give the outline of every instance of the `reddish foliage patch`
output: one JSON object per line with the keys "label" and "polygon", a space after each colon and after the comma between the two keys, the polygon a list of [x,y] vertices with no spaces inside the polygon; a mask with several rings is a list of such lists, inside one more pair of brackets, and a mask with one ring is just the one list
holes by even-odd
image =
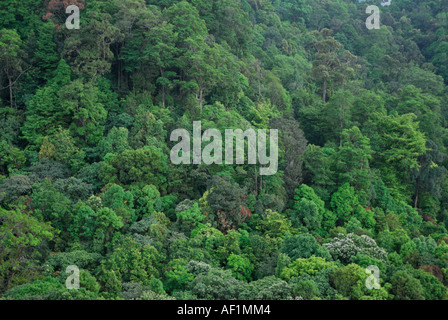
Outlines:
{"label": "reddish foliage patch", "polygon": [[251,210],[249,208],[243,207],[241,204],[240,208],[240,212],[241,214],[244,218],[245,219],[251,216],[252,214]]}
{"label": "reddish foliage patch", "polygon": [[444,274],[440,267],[435,265],[425,265],[418,268],[426,272],[430,273],[436,277],[437,279],[443,283],[445,283]]}
{"label": "reddish foliage patch", "polygon": [[76,5],[82,11],[85,7],[85,1],[83,0],[49,0],[46,6],[47,10],[46,8],[47,13],[41,18],[44,20],[50,20],[51,18],[57,16],[55,17],[63,18],[67,15],[65,11],[67,7],[71,5]]}
{"label": "reddish foliage patch", "polygon": [[426,214],[423,214],[423,218],[425,221],[429,221],[433,223],[434,223],[434,218]]}

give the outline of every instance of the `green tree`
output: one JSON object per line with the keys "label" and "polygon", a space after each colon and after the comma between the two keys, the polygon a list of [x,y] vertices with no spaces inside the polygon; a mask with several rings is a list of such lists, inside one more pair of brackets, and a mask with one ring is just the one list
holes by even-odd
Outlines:
{"label": "green tree", "polygon": [[104,107],[99,98],[99,89],[90,83],[84,83],[79,79],[71,82],[64,87],[60,97],[64,108],[69,111],[72,118],[70,128],[76,137],[80,137],[85,144],[94,145],[98,143],[103,136],[104,130],[104,121],[107,116],[107,112]]}
{"label": "green tree", "polygon": [[59,130],[50,137],[44,137],[39,153],[39,157],[42,161],[42,159],[54,160],[68,165],[73,171],[78,171],[84,164],[85,156],[85,152],[78,147],[75,142],[73,137],[70,134],[68,129],[59,128]]}
{"label": "green tree", "polygon": [[379,289],[369,290],[366,285],[366,281],[369,275],[367,274],[363,268],[355,264],[350,264],[334,271],[331,278],[332,284],[336,290],[344,296],[356,300],[363,300],[367,299],[382,300],[387,300],[391,297],[388,292],[389,286],[386,284]]}
{"label": "green tree", "polygon": [[61,99],[62,87],[69,83],[71,78],[70,68],[65,61],[61,59],[58,64],[53,76],[44,87],[38,89],[33,97],[26,103],[27,109],[27,114],[25,122],[22,128],[23,135],[31,144],[39,147],[42,143],[44,137],[56,133],[59,127],[67,128],[70,119],[68,110],[64,107]]}
{"label": "green tree", "polygon": [[[146,147],[136,150],[127,150],[122,153],[111,158],[108,162],[109,167],[104,163],[100,171],[100,177],[110,179],[112,175],[112,182],[119,182],[126,185],[133,184],[144,186],[148,184],[152,184],[158,186],[163,193],[166,188],[167,175],[166,175],[168,167],[167,162],[167,156],[159,148],[151,147]],[[110,173],[105,170],[111,170]]]}
{"label": "green tree", "polygon": [[233,254],[232,254],[228,256],[227,261],[227,265],[232,271],[236,279],[238,279],[244,281],[249,281],[253,280],[251,275],[254,268],[253,264],[251,262],[248,258],[241,255]]}
{"label": "green tree", "polygon": [[316,239],[312,235],[303,233],[305,234],[295,235],[296,236],[289,235],[285,238],[280,248],[280,252],[288,255],[293,262],[299,258],[307,259],[313,256],[319,257],[323,258],[327,260],[331,260],[331,256],[326,248],[317,243]]}
{"label": "green tree", "polygon": [[141,283],[145,285],[149,285],[151,280],[160,276],[160,263],[163,257],[153,246],[147,245],[142,246],[141,244],[137,243],[129,237],[123,237],[119,244],[117,244],[108,259],[101,264],[102,272],[101,281],[106,282],[111,281],[109,277],[117,277],[114,281],[119,283],[128,282]]}
{"label": "green tree", "polygon": [[294,196],[293,192],[300,183],[302,178],[303,155],[306,149],[307,141],[302,130],[297,122],[289,119],[279,118],[274,118],[270,120],[269,124],[272,129],[278,129],[280,132],[280,142],[279,149],[283,151],[283,164],[280,162],[280,167],[284,173],[283,179],[285,182],[285,186],[289,196]]}
{"label": "green tree", "polygon": [[367,205],[372,197],[371,192],[372,187],[371,182],[373,179],[369,164],[372,157],[373,152],[370,146],[370,140],[362,134],[358,127],[353,127],[352,129],[343,129],[341,136],[341,144],[334,156],[334,162],[335,171],[339,173],[338,181],[341,183],[349,183],[356,190],[362,204]]}
{"label": "green tree", "polygon": [[6,75],[7,86],[2,88],[3,89],[9,88],[9,95],[10,107],[13,108],[15,107],[13,91],[15,84],[25,71],[23,70],[24,62],[23,57],[24,53],[22,50],[22,41],[16,30],[0,29],[0,65],[2,72],[2,78]]}
{"label": "green tree", "polygon": [[0,208],[0,241],[0,259],[1,291],[3,292],[14,286],[28,282],[39,274],[39,269],[36,263],[37,253],[36,247],[45,240],[50,240],[53,238],[55,231],[48,223],[40,222],[29,214],[18,211],[7,211]]}
{"label": "green tree", "polygon": [[320,31],[315,31],[312,33],[315,37],[312,43],[315,50],[313,63],[312,74],[317,81],[321,82],[323,87],[322,92],[322,99],[324,103],[327,101],[327,97],[328,85],[335,86],[342,84],[354,73],[354,69],[352,65],[356,58],[347,50],[342,49],[343,45],[331,36],[332,30],[325,28]]}
{"label": "green tree", "polygon": [[365,228],[373,228],[376,223],[373,212],[365,209],[360,205],[357,194],[355,192],[354,188],[347,183],[345,183],[332,195],[331,200],[331,205],[333,212],[337,215],[340,224],[344,223],[350,220],[351,217],[356,217],[362,223]]}
{"label": "green tree", "polygon": [[316,257],[314,255],[306,259],[298,258],[293,262],[281,272],[281,277],[286,280],[289,280],[294,277],[297,277],[303,274],[313,275],[317,273],[321,270],[328,268],[334,268],[335,264],[331,262],[327,262],[324,258]]}
{"label": "green tree", "polygon": [[423,288],[419,280],[418,280],[406,271],[402,270],[398,270],[400,271],[395,272],[391,279],[392,288],[391,293],[395,295],[395,299],[400,300],[424,300]]}
{"label": "green tree", "polygon": [[194,229],[198,223],[202,222],[205,218],[204,214],[202,213],[200,208],[198,202],[194,202],[192,206],[189,208],[185,210],[176,213],[177,218],[182,222],[191,225]]}
{"label": "green tree", "polygon": [[101,157],[104,157],[108,153],[113,153],[117,154],[121,153],[130,148],[128,140],[129,133],[128,129],[121,127],[119,128],[113,127],[109,132],[107,136],[101,140],[101,141],[98,145],[99,152]]}
{"label": "green tree", "polygon": [[304,184],[295,190],[294,200],[295,200],[293,207],[294,211],[292,213],[291,219],[296,228],[302,224],[308,228],[312,232],[319,232],[322,225],[322,221],[324,217],[325,211],[325,204],[315,193],[313,189]]}
{"label": "green tree", "polygon": [[78,31],[68,33],[68,37],[64,42],[64,48],[62,54],[63,58],[71,65],[73,73],[86,79],[91,81],[110,72],[111,64],[114,55],[110,48],[112,44],[120,40],[123,36],[118,28],[111,24],[111,18],[110,14],[91,11],[86,16],[87,23]]}

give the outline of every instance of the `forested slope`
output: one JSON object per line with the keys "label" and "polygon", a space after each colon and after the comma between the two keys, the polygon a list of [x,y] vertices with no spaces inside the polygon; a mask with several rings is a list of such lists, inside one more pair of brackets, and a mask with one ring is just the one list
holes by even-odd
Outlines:
{"label": "forested slope", "polygon": [[[381,6],[380,1],[332,0],[1,0],[0,11],[0,299],[435,299],[446,299],[448,280],[448,131],[448,0],[393,0],[389,6]],[[279,171],[273,175],[260,175],[258,165],[172,164],[170,133],[181,127],[192,132],[193,120],[202,122],[202,129],[279,129]],[[380,30],[366,28],[366,7],[372,3],[380,7]],[[80,7],[80,29],[67,29],[65,8],[71,4]],[[80,290],[66,289],[68,265],[80,268]],[[378,267],[380,289],[368,289],[366,267]]]}

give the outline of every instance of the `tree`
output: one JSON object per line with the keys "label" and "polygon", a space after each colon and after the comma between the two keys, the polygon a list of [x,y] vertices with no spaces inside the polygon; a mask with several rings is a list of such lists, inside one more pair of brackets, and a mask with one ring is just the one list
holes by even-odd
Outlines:
{"label": "tree", "polygon": [[119,283],[128,282],[141,283],[145,285],[149,285],[152,279],[160,277],[160,263],[163,257],[153,246],[147,245],[142,246],[141,244],[137,243],[129,237],[123,237],[123,239],[115,246],[113,251],[107,260],[103,261],[101,265],[102,271],[102,276],[99,278],[104,282],[102,283],[109,281],[109,278],[115,276]]}
{"label": "tree", "polygon": [[64,42],[64,49],[62,55],[71,66],[74,74],[82,77],[86,80],[91,81],[108,73],[111,67],[111,61],[114,56],[110,48],[112,44],[120,40],[123,36],[118,28],[110,23],[111,17],[108,13],[100,13],[92,11],[88,13],[88,17],[86,25],[80,28],[79,32],[69,33],[69,37]]}
{"label": "tree", "polygon": [[27,282],[37,276],[39,268],[35,263],[37,256],[37,252],[36,247],[42,242],[53,238],[55,231],[48,223],[40,222],[30,215],[19,211],[7,211],[1,208],[0,209],[0,273],[1,277],[0,288],[3,292],[14,286]]}
{"label": "tree", "polygon": [[189,225],[193,228],[197,226],[197,224],[201,222],[205,219],[205,215],[202,213],[200,208],[198,202],[194,202],[192,206],[189,208],[185,210],[180,211],[176,213],[177,218],[183,223],[185,223]]}
{"label": "tree", "polygon": [[39,280],[34,281],[30,283],[19,285],[10,289],[5,293],[4,297],[11,299],[25,300],[29,299],[40,300],[49,300],[51,293],[57,290],[60,290],[64,288],[61,282],[57,278],[51,277],[47,277],[47,278]]}
{"label": "tree", "polygon": [[99,98],[99,89],[90,83],[84,83],[79,79],[71,82],[64,87],[60,97],[64,108],[69,111],[72,118],[70,129],[76,136],[81,138],[84,143],[88,145],[94,145],[98,143],[103,136],[104,128],[104,120],[106,120],[107,112],[104,107]]}
{"label": "tree", "polygon": [[276,0],[273,4],[276,9],[279,13],[285,20],[303,23],[308,20],[311,12],[312,8],[305,0],[292,0],[282,1]]}
{"label": "tree", "polygon": [[437,41],[439,42],[434,42],[430,47],[430,51],[432,48],[433,54],[433,56],[431,61],[434,65],[438,67],[439,71],[439,74],[443,76],[445,80],[448,79],[448,71],[447,67],[448,57],[446,53],[448,48],[448,41]]}
{"label": "tree", "polygon": [[378,246],[376,242],[371,238],[365,235],[359,236],[351,233],[347,235],[341,234],[333,239],[329,242],[323,245],[329,252],[333,258],[333,259],[341,261],[343,263],[348,263],[353,261],[351,260],[359,254],[365,255],[382,261],[386,261],[387,254],[385,250]]}
{"label": "tree", "polygon": [[61,59],[52,77],[44,87],[38,89],[33,97],[26,103],[27,109],[27,114],[25,122],[22,128],[23,136],[33,145],[39,147],[43,142],[44,137],[56,133],[59,127],[68,128],[69,116],[69,112],[63,105],[61,98],[62,88],[71,81],[71,71],[65,60]]}
{"label": "tree", "polygon": [[85,152],[76,145],[74,140],[67,129],[60,128],[56,133],[49,137],[45,137],[42,144],[41,148],[39,152],[39,157],[41,160],[46,159],[50,160],[54,160],[65,164],[74,171],[78,170],[83,166],[85,157]]}
{"label": "tree", "polygon": [[114,232],[120,229],[124,226],[123,218],[117,215],[112,209],[108,208],[103,208],[98,211],[97,216],[95,222],[95,227],[96,231],[95,236],[103,245],[109,242],[112,238]]}
{"label": "tree", "polygon": [[134,148],[141,148],[145,146],[150,145],[156,146],[162,148],[166,148],[165,142],[167,134],[166,127],[171,119],[172,118],[168,117],[167,121],[163,121],[161,116],[147,108],[142,105],[137,108],[135,116],[135,120],[131,130],[129,139],[130,145]]}
{"label": "tree", "polygon": [[238,279],[244,281],[249,281],[253,280],[251,275],[254,268],[253,264],[251,262],[248,258],[241,255],[233,254],[232,254],[228,256],[227,261],[227,265],[232,271],[236,279]]}
{"label": "tree", "polygon": [[314,55],[312,74],[317,81],[322,82],[322,99],[324,103],[327,101],[327,95],[328,85],[335,86],[342,84],[354,73],[354,69],[352,65],[356,58],[347,50],[342,49],[343,45],[331,36],[332,30],[325,28],[320,31],[315,31],[311,34],[315,36],[312,45],[316,51]]}
{"label": "tree", "polygon": [[130,148],[128,140],[129,133],[128,129],[121,127],[119,128],[113,127],[105,138],[102,139],[98,145],[99,152],[101,157],[104,157],[106,154],[111,153],[119,154]]}
{"label": "tree", "polygon": [[41,81],[38,83],[42,83],[45,81],[49,81],[53,76],[54,72],[58,65],[59,57],[57,45],[54,40],[54,30],[55,26],[51,23],[45,23],[45,24],[37,26],[36,30],[33,34],[34,38],[32,43],[33,51],[32,64],[39,68],[40,73],[38,77]]}
{"label": "tree", "polygon": [[404,200],[405,196],[412,194],[414,190],[408,185],[402,183],[409,175],[411,169],[420,167],[418,159],[428,151],[426,145],[426,135],[419,130],[419,124],[416,120],[416,114],[409,113],[401,115],[386,115],[378,114],[377,122],[377,133],[374,138],[378,144],[375,148],[375,153],[379,155],[382,161],[379,165],[383,172],[382,176],[385,183],[391,190],[392,194],[399,197]]}
{"label": "tree", "polygon": [[295,200],[291,219],[295,227],[302,225],[306,226],[311,232],[319,232],[322,225],[322,221],[324,217],[325,211],[325,204],[315,193],[313,189],[303,184],[299,188],[295,190],[294,200]]}
{"label": "tree", "polygon": [[71,201],[65,195],[58,191],[48,178],[43,182],[34,184],[29,206],[33,211],[33,216],[37,218],[40,221],[51,222],[52,225],[59,230],[64,231],[68,228],[71,222]]}
{"label": "tree", "polygon": [[178,40],[177,47],[185,48],[185,44],[186,40],[195,35],[207,36],[207,29],[205,24],[203,20],[199,17],[199,13],[196,7],[184,0],[176,3],[168,8],[164,13],[168,19],[170,23],[174,25],[174,30],[178,35]]}
{"label": "tree", "polygon": [[363,300],[367,299],[382,300],[387,300],[391,298],[387,290],[389,289],[389,285],[386,284],[378,289],[373,290],[369,290],[366,285],[366,281],[369,275],[364,271],[366,270],[357,265],[353,263],[335,270],[331,277],[331,282],[335,289],[344,296],[356,300]]}
{"label": "tree", "polygon": [[342,146],[342,133],[344,129],[349,129],[352,125],[352,111],[355,98],[353,94],[347,90],[337,89],[326,104],[325,103],[323,113],[322,115],[325,121],[325,126],[328,131],[333,133],[327,137],[327,139],[338,140],[340,146]]}
{"label": "tree", "polygon": [[294,277],[297,277],[303,274],[314,275],[320,271],[327,268],[333,268],[337,265],[331,262],[327,262],[324,258],[313,256],[306,259],[298,258],[293,262],[281,272],[281,277],[286,280],[289,280]]}
{"label": "tree", "polygon": [[325,201],[329,200],[331,192],[334,188],[335,184],[335,173],[332,167],[332,157],[335,151],[334,149],[326,148],[310,144],[307,149],[304,155],[305,174],[304,175],[307,179],[304,181],[309,185],[313,185],[313,188],[318,196]]}
{"label": "tree", "polygon": [[126,225],[136,221],[137,219],[134,208],[134,198],[132,192],[124,190],[122,186],[116,185],[111,185],[104,193],[102,198],[102,202],[103,206],[114,210],[117,215],[118,216],[123,219],[123,223]]}
{"label": "tree", "polygon": [[230,183],[229,179],[225,179],[220,177],[215,177],[211,182],[212,192],[208,194],[207,199],[208,204],[215,218],[219,223],[220,229],[224,231],[238,228],[239,225],[246,220],[249,216],[247,212],[244,208],[244,198],[245,190],[241,188],[238,185]]}
{"label": "tree", "polygon": [[294,235],[296,236],[289,235],[285,238],[281,247],[280,248],[280,252],[288,255],[293,262],[299,258],[307,259],[312,256],[321,257],[327,260],[331,260],[331,256],[326,248],[318,244],[316,240],[311,234],[306,234]]}
{"label": "tree", "polygon": [[239,295],[242,290],[244,282],[238,280],[231,276],[230,270],[225,271],[220,269],[212,268],[208,273],[197,275],[193,281],[189,284],[188,288],[200,299],[220,299],[224,300],[233,299],[238,299]]}
{"label": "tree", "polygon": [[181,67],[192,81],[183,82],[183,88],[192,91],[199,104],[200,111],[202,112],[204,103],[205,96],[210,92],[213,87],[217,85],[220,77],[219,71],[220,71],[219,65],[221,62],[219,58],[221,47],[215,43],[212,47],[207,44],[202,36],[197,36],[185,40],[185,45],[187,46],[187,50],[180,59],[180,63]]}
{"label": "tree", "polygon": [[418,157],[425,153],[427,150],[425,145],[426,141],[425,136],[419,129],[419,123],[415,121],[417,117],[415,114],[410,113],[399,116],[395,115],[388,116],[379,114],[378,113],[377,126],[383,130],[379,130],[381,142],[383,147],[380,154],[387,163],[394,163],[399,172],[405,172],[408,170],[419,166],[418,161]]}
{"label": "tree", "polygon": [[[211,34],[213,34],[219,42],[227,43],[236,56],[242,57],[250,51],[250,46],[253,35],[253,29],[252,29],[248,12],[243,7],[242,2],[231,0],[223,0],[225,1],[213,2],[209,15],[206,20],[207,26]],[[201,8],[208,6],[204,4],[200,6]]]}
{"label": "tree", "polygon": [[376,222],[373,215],[373,212],[365,209],[360,205],[357,194],[355,192],[354,188],[347,183],[345,183],[332,195],[331,200],[331,207],[333,211],[337,216],[341,224],[349,221],[351,217],[355,217],[362,223],[365,228],[372,228],[375,226]]}
{"label": "tree", "polygon": [[250,282],[245,286],[240,294],[240,299],[245,300],[288,300],[292,299],[292,293],[291,286],[286,282],[281,279],[274,276],[268,276],[258,280]]}
{"label": "tree", "polygon": [[284,215],[278,212],[267,209],[264,215],[263,219],[260,224],[262,224],[258,228],[264,231],[264,234],[269,237],[278,238],[284,238],[288,234],[292,232],[291,221]]}
{"label": "tree", "polygon": [[335,171],[339,172],[338,183],[349,183],[357,192],[359,194],[360,202],[364,204],[368,204],[371,197],[372,189],[371,182],[373,179],[370,169],[369,163],[372,158],[373,151],[370,146],[370,140],[362,134],[358,127],[353,127],[352,129],[343,129],[341,136],[341,143],[334,157],[335,164],[334,162]]}
{"label": "tree", "polygon": [[10,107],[14,108],[15,106],[13,98],[13,88],[15,84],[23,74],[27,70],[23,70],[24,63],[23,58],[24,53],[22,50],[22,41],[20,37],[15,30],[2,29],[0,32],[0,65],[3,72],[6,76],[8,85],[2,88],[3,89],[9,88],[9,93]]}
{"label": "tree", "polygon": [[415,278],[407,272],[403,270],[398,270],[400,271],[395,272],[391,279],[392,288],[391,293],[395,295],[395,299],[400,300],[424,300],[423,292],[423,288],[419,280]]}
{"label": "tree", "polygon": [[302,177],[303,154],[305,153],[307,141],[302,130],[297,122],[293,120],[281,118],[274,118],[270,120],[270,126],[272,129],[276,129],[280,131],[280,144],[279,149],[284,151],[283,157],[284,159],[283,164],[279,165],[282,170],[283,168],[284,175],[283,179],[285,182],[285,186],[289,196],[292,197],[294,189],[301,183]]}
{"label": "tree", "polygon": [[161,93],[162,107],[165,107],[166,103],[166,94],[168,89],[172,88],[173,84],[173,79],[177,76],[176,72],[168,70],[176,65],[176,58],[178,54],[178,50],[175,45],[177,41],[177,35],[173,30],[174,26],[164,21],[151,29],[151,33],[149,39],[150,46],[147,47],[144,54],[149,56],[149,60],[159,69],[159,76],[156,81],[161,88]]}
{"label": "tree", "polygon": [[9,178],[4,180],[0,185],[0,200],[3,207],[8,208],[12,208],[17,205],[17,201],[23,196],[29,195],[32,191],[32,187],[33,183],[29,176],[21,175],[14,175]]}
{"label": "tree", "polygon": [[87,242],[92,244],[96,230],[96,225],[97,213],[89,206],[80,202],[75,205],[72,213],[73,215],[73,223],[69,226],[68,230],[72,239],[75,241]]}
{"label": "tree", "polygon": [[135,186],[131,186],[130,190],[133,194],[135,200],[133,201],[136,203],[135,208],[136,213],[139,218],[141,216],[146,217],[152,215],[157,211],[161,209],[162,204],[162,200],[160,196],[160,193],[157,188],[153,185],[148,185],[142,188]]}
{"label": "tree", "polygon": [[295,295],[303,298],[304,299],[309,300],[318,298],[321,294],[319,289],[317,285],[314,281],[310,280],[304,280],[306,281],[301,281],[297,283],[294,287],[293,291]]}
{"label": "tree", "polygon": [[25,165],[26,159],[22,151],[18,148],[7,142],[4,140],[0,142],[0,173],[7,173],[11,174],[18,170],[22,169]]}
{"label": "tree", "polygon": [[189,271],[184,259],[174,259],[168,263],[168,271],[165,271],[165,275],[167,279],[166,282],[166,287],[169,292],[171,292],[174,290],[185,290],[186,286],[194,279],[194,275]]}
{"label": "tree", "polygon": [[[152,184],[158,186],[160,191],[163,193],[166,187],[166,183],[167,179],[165,174],[167,173],[167,156],[159,148],[151,147],[146,147],[136,150],[127,150],[122,153],[111,158],[108,163],[103,165],[100,171],[100,177],[106,179],[111,179],[111,182],[119,182],[126,185],[134,184],[144,186],[148,184]],[[110,169],[110,173],[105,172]]]}

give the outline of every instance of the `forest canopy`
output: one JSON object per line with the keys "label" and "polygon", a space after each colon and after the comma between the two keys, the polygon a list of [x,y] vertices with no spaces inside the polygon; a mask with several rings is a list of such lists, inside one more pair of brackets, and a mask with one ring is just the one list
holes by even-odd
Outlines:
{"label": "forest canopy", "polygon": [[[80,300],[115,299],[158,300],[232,299],[255,300],[304,299],[325,300],[447,300],[448,265],[448,0],[392,0],[387,7],[378,0],[127,0],[1,0],[0,13],[0,300]],[[245,161],[231,164],[173,164],[169,153],[176,143],[169,138],[175,129],[184,129],[194,137],[194,121],[200,121],[204,130],[278,130],[278,170],[274,175],[260,175],[260,164]],[[366,6],[377,5],[380,10],[380,29],[366,28]],[[67,266],[80,268],[79,290],[66,288]],[[68,5],[79,7],[79,29],[66,27]],[[368,289],[368,266],[375,266],[379,272],[378,288]]]}

